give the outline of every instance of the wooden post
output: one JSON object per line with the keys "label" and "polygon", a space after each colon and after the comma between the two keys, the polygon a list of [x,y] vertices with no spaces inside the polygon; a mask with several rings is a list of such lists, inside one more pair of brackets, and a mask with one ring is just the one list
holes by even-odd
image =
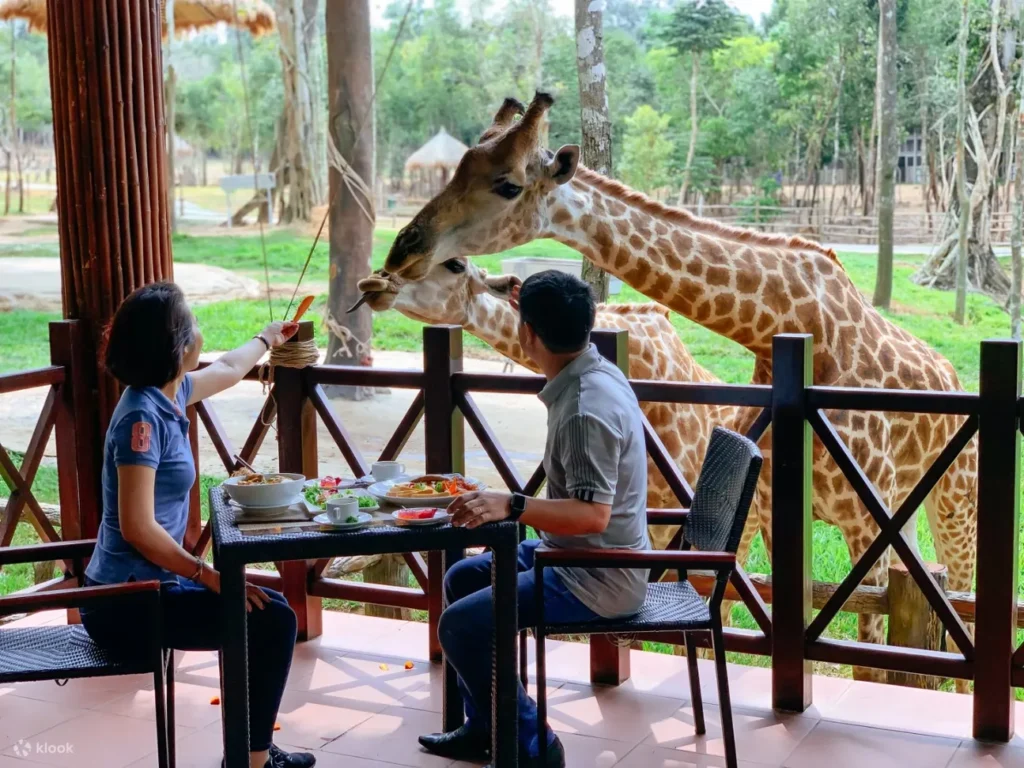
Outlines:
{"label": "wooden post", "polygon": [[[279,467],[280,472],[300,473],[312,478],[317,476],[316,412],[308,397],[305,369],[274,367],[275,394],[278,405],[277,424]],[[313,640],[322,634],[322,599],[309,595],[308,586],[315,561],[287,561],[282,565],[283,593],[298,617],[298,641]],[[288,343],[313,340],[313,322],[300,322],[299,330]]]}
{"label": "wooden post", "polygon": [[186,415],[189,421],[189,438],[196,475],[196,481],[193,485],[190,494],[189,514],[186,527],[183,546],[188,552],[194,552],[201,537],[203,526],[201,514],[201,490],[199,452],[199,415],[194,405],[186,408]]}
{"label": "wooden post", "polygon": [[[904,564],[896,563],[889,567],[887,594],[889,610],[887,641],[889,645],[940,651],[944,634],[943,625]],[[942,680],[938,677],[890,671],[886,674],[888,683],[898,685],[937,690]],[[932,577],[944,592],[947,587],[947,568],[943,564],[925,563]]]}
{"label": "wooden post", "polygon": [[783,334],[774,336],[772,370],[773,384],[772,423],[772,539],[773,555],[772,660],[774,709],[803,712],[812,702],[811,662],[805,656],[805,638],[812,611],[811,524],[811,429],[806,417],[805,393],[812,382],[813,340],[809,334]]}
{"label": "wooden post", "polygon": [[1008,742],[1014,735],[1014,693],[1011,680],[1011,660],[1015,651],[1020,471],[1020,437],[1017,405],[1021,390],[1021,368],[1020,341],[987,340],[981,346],[978,482],[976,599],[975,680],[973,703],[973,732],[975,739]]}
{"label": "wooden post", "polygon": [[[432,326],[424,328],[423,342],[424,358],[424,416],[426,467],[428,473],[464,472],[464,419],[455,405],[451,377],[453,373],[462,372],[462,329],[457,326]],[[437,625],[444,606],[443,579],[447,559],[439,552],[430,552],[428,556],[428,573],[429,589],[428,602],[430,657],[432,661],[441,661],[442,653],[437,634]]]}
{"label": "wooden post", "polygon": [[[90,321],[84,329],[93,350],[86,359],[92,374],[81,378],[97,388],[88,396],[90,425],[77,424],[80,441],[92,440],[80,449],[102,457],[102,438],[120,394],[118,383],[104,369],[98,351],[101,334],[122,300],[135,288],[154,281],[173,278],[168,225],[160,8],[158,0],[127,3],[117,0],[47,0],[49,66],[58,190],[56,204],[59,224],[63,317]],[[92,512],[83,506],[83,517]],[[84,535],[96,532],[86,527]]]}
{"label": "wooden post", "polygon": [[[591,635],[589,639],[590,667],[590,679],[593,684],[618,685],[628,680],[631,674],[630,659],[630,646],[623,644],[618,644],[612,636],[604,635]],[[592,340],[600,353],[619,368],[629,378],[629,359],[628,330],[597,330],[592,333]]]}
{"label": "wooden post", "polygon": [[94,379],[95,373],[95,354],[83,321],[70,320],[50,323],[51,363],[65,367],[65,380],[62,386],[55,427],[57,443],[62,539],[69,540],[95,537],[98,530],[101,500],[102,435],[97,434]]}

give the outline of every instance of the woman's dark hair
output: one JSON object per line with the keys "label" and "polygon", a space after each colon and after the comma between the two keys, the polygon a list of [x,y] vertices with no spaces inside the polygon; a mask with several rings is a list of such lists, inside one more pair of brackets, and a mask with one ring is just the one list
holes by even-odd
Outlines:
{"label": "woman's dark hair", "polygon": [[596,306],[590,286],[578,278],[563,272],[550,270],[535,274],[525,280],[520,290],[520,311],[521,321],[529,325],[541,340],[547,350],[556,354],[566,354],[580,351],[588,344],[595,320]]}
{"label": "woman's dark hair", "polygon": [[108,371],[126,386],[144,387],[148,386],[161,387],[177,377],[181,369],[185,348],[194,342],[193,318],[183,293],[176,284],[168,282],[157,282],[138,288],[122,302],[111,323],[106,347],[105,364]]}

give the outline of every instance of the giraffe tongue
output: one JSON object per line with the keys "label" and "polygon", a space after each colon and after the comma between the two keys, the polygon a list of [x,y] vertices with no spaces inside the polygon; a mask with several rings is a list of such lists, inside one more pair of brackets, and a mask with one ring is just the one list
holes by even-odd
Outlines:
{"label": "giraffe tongue", "polygon": [[348,314],[352,313],[359,309],[363,304],[367,302],[371,294],[367,292],[363,294],[359,300],[349,309],[347,311]]}

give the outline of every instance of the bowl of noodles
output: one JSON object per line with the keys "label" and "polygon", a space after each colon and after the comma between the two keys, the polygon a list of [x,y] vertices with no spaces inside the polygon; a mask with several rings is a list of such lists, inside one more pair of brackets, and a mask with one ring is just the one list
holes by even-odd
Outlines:
{"label": "bowl of noodles", "polygon": [[483,490],[487,487],[475,479],[456,474],[429,474],[406,480],[381,482],[373,485],[367,490],[380,500],[394,506],[414,508],[421,507],[430,507],[443,508],[460,496],[471,491]]}
{"label": "bowl of noodles", "polygon": [[284,473],[255,473],[244,471],[234,475],[226,480],[223,485],[230,498],[242,507],[277,507],[289,505],[301,497],[305,476],[300,474]]}

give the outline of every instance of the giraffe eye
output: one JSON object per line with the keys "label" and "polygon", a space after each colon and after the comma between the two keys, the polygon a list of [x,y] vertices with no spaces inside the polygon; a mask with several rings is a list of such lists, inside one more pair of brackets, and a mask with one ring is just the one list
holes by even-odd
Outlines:
{"label": "giraffe eye", "polygon": [[511,200],[518,196],[522,191],[522,187],[507,180],[505,180],[495,185],[494,192],[504,198]]}
{"label": "giraffe eye", "polygon": [[460,259],[451,259],[443,263],[443,266],[449,271],[454,274],[463,274],[466,270],[466,266]]}

